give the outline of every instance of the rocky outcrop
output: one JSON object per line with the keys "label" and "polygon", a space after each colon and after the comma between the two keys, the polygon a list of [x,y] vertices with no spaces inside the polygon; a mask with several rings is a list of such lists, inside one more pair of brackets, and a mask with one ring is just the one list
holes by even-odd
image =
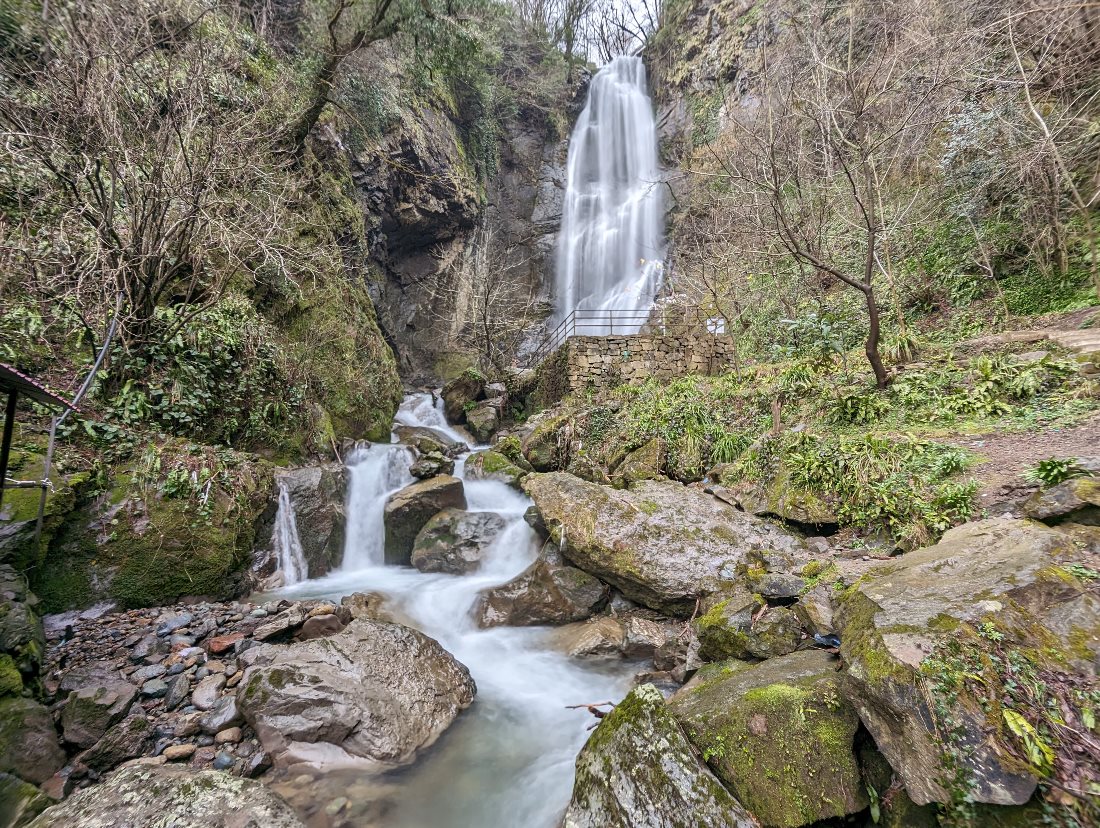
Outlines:
{"label": "rocky outcrop", "polygon": [[[877,746],[901,778],[910,797],[919,805],[948,800],[943,781],[960,772],[969,782],[969,796],[978,802],[1005,805],[1026,803],[1036,788],[1036,779],[1006,757],[990,736],[986,717],[974,699],[935,696],[925,680],[921,665],[955,634],[968,628],[973,639],[981,641],[974,628],[987,624],[1015,648],[1047,653],[1058,664],[1094,676],[1100,664],[1100,599],[1065,565],[1078,561],[1081,551],[1070,534],[1031,521],[1000,518],[965,524],[946,533],[939,544],[912,552],[861,580],[841,599],[836,621],[851,679],[849,695]],[[945,738],[955,740],[954,756],[961,766],[950,773],[944,766]],[[937,722],[945,716],[952,720],[953,735],[943,736]]]}
{"label": "rocky outcrop", "polygon": [[667,614],[686,616],[693,612],[698,598],[718,591],[722,579],[733,580],[738,567],[750,554],[771,560],[773,569],[784,560],[792,567],[806,555],[801,539],[777,526],[744,513],[703,492],[674,482],[643,481],[624,492],[590,483],[565,473],[530,475],[523,486],[534,501],[549,532],[572,563],[622,591],[630,599]]}
{"label": "rocky outcrop", "polygon": [[468,671],[431,638],[404,626],[360,618],[352,622],[343,632],[323,640],[302,642],[284,647],[266,647],[250,656],[251,663],[240,686],[237,701],[243,714],[277,764],[285,766],[303,763],[321,767],[360,765],[390,767],[410,761],[418,751],[432,744],[474,697],[475,687]]}
{"label": "rocky outcrop", "polygon": [[45,650],[45,638],[42,623],[36,611],[38,603],[37,598],[28,590],[26,580],[7,564],[0,566],[0,697],[7,695],[19,695],[25,687],[36,686]]}
{"label": "rocky outcrop", "polygon": [[597,579],[581,570],[549,560],[543,555],[520,575],[506,583],[483,592],[474,608],[473,614],[482,628],[503,625],[517,626],[566,624],[587,619],[607,601],[607,588]]}
{"label": "rocky outcrop", "polygon": [[409,470],[412,475],[418,479],[427,479],[441,474],[453,475],[455,467],[454,460],[438,451],[432,451],[420,455],[411,466]]}
{"label": "rocky outcrop", "polygon": [[506,526],[505,520],[499,515],[489,512],[468,512],[458,509],[447,508],[430,518],[415,538],[411,559],[412,565],[422,572],[437,572],[460,575],[475,571],[479,566],[484,552]]}
{"label": "rocky outcrop", "polygon": [[[347,519],[345,508],[347,485],[347,468],[341,464],[332,463],[282,471],[276,474],[276,482],[286,486],[294,512],[299,538],[311,577],[319,577],[338,567],[342,559]],[[267,539],[265,546],[256,552],[257,563],[266,556],[276,557],[274,536],[274,516],[272,512],[272,525],[263,527],[258,533],[258,537]]]}
{"label": "rocky outcrop", "polygon": [[563,828],[685,828],[704,825],[713,828],[757,828],[758,824],[699,760],[666,706],[661,692],[651,684],[636,688],[602,720],[578,756],[572,799],[564,818]]}
{"label": "rocky outcrop", "polygon": [[384,552],[386,565],[410,565],[416,536],[432,516],[445,509],[465,509],[467,504],[461,480],[448,475],[440,475],[408,486],[390,497],[384,509],[385,543]]}
{"label": "rocky outcrop", "polygon": [[195,771],[176,766],[146,764],[120,769],[94,787],[78,792],[64,802],[46,810],[30,823],[30,828],[115,828],[119,826],[171,825],[175,828],[232,828],[250,826],[269,828],[305,828],[288,804],[262,784],[217,771]]}
{"label": "rocky outcrop", "polygon": [[853,747],[860,720],[846,696],[834,658],[816,650],[771,659],[753,667],[738,663],[695,686],[687,686],[669,701],[670,710],[733,796],[765,826],[792,828],[858,812],[869,805]]}

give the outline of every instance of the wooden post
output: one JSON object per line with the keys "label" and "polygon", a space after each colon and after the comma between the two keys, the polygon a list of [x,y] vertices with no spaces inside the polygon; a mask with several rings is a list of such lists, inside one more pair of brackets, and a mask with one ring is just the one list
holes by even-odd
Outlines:
{"label": "wooden post", "polygon": [[2,509],[4,485],[7,478],[7,471],[13,434],[18,393],[15,389],[11,389],[8,394],[2,438],[0,445],[0,507]]}

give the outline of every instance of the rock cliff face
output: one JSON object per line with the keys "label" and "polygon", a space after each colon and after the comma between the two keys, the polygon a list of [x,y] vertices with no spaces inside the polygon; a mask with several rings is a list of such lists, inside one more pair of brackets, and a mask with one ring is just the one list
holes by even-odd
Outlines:
{"label": "rock cliff face", "polygon": [[[524,285],[537,302],[544,300],[549,311],[548,281],[564,194],[568,128],[583,102],[585,77],[579,79],[563,96],[565,112],[549,112],[521,106],[515,116],[504,121],[495,141],[496,166],[487,175],[471,157],[470,125],[438,103],[404,108],[374,144],[358,150],[347,147],[360,202],[368,217],[370,252],[382,275],[370,288],[382,328],[398,357],[399,369],[408,381],[447,379],[470,361],[455,357],[452,341],[461,327],[461,308],[469,304],[477,285],[457,276],[464,256],[469,255],[477,234],[488,235],[505,256],[510,275]],[[540,68],[534,60],[522,70],[533,74]],[[328,140],[340,143],[331,131]]]}

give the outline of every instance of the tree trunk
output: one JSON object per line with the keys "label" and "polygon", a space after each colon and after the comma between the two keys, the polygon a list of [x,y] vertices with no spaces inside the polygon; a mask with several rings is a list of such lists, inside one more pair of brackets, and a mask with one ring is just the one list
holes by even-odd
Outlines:
{"label": "tree trunk", "polygon": [[316,124],[329,100],[335,77],[343,58],[343,54],[333,53],[328,56],[314,80],[310,104],[298,118],[291,130],[290,136],[294,157],[299,159],[303,156],[308,135]]}
{"label": "tree trunk", "polygon": [[869,321],[869,331],[865,346],[866,354],[875,375],[877,387],[881,390],[887,388],[887,374],[879,353],[879,344],[881,332],[880,316],[879,311],[872,287],[868,285],[864,289]]}

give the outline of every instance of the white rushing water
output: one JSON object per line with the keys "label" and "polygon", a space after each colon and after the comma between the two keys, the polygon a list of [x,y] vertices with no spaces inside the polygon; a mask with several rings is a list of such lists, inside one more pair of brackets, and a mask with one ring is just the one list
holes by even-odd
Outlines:
{"label": "white rushing water", "polygon": [[[557,255],[556,286],[557,320],[564,319],[572,310],[636,310],[649,308],[659,287],[663,254],[663,205],[653,109],[647,91],[645,66],[639,57],[618,57],[601,68],[591,81],[587,101],[572,134],[568,152],[566,192]],[[643,320],[616,321],[615,333],[635,332]],[[606,331],[588,327],[582,333],[596,335]]]}
{"label": "white rushing water", "polygon": [[280,479],[278,483],[279,494],[274,533],[274,544],[277,557],[279,571],[284,585],[293,585],[308,578],[308,566],[298,532],[295,513],[286,482]]}
{"label": "white rushing water", "polygon": [[[436,639],[471,671],[479,689],[474,703],[414,765],[397,773],[384,787],[387,808],[368,823],[386,828],[557,828],[570,796],[575,757],[587,737],[591,717],[566,705],[620,699],[628,689],[633,666],[622,662],[598,664],[580,662],[550,648],[547,628],[477,628],[470,615],[480,590],[509,581],[533,562],[538,552],[538,537],[522,518],[531,501],[507,485],[493,481],[464,481],[469,511],[495,511],[506,519],[506,527],[486,552],[478,572],[463,576],[421,573],[408,567],[383,566],[383,507],[389,495],[412,479],[407,470],[412,454],[404,447],[390,444],[366,446],[349,456],[348,534],[343,567],[336,573],[280,591],[286,597],[337,597],[354,592],[382,592],[390,598],[399,617]],[[342,785],[350,799],[361,784],[354,772],[338,771],[316,784],[330,795]],[[428,395],[415,395],[402,406],[404,425],[433,425],[410,412],[434,410]],[[462,462],[456,464],[456,475],[462,476]]]}

